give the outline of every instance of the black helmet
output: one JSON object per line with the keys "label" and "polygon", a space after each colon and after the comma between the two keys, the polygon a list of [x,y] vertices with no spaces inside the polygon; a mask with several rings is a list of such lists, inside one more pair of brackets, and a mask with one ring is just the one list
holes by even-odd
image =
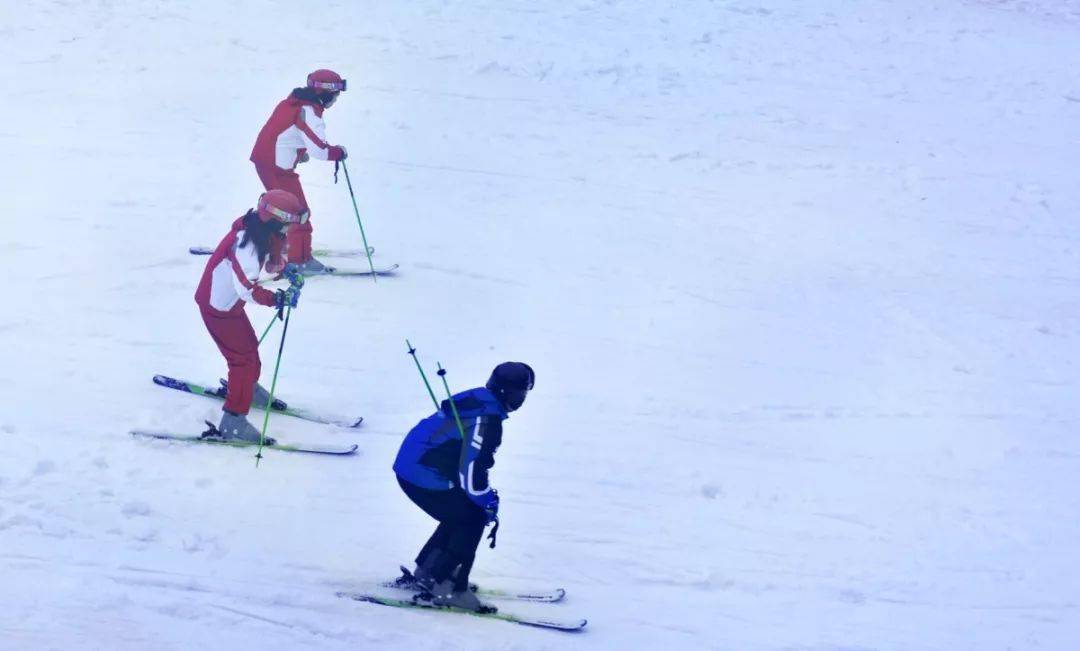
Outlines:
{"label": "black helmet", "polygon": [[492,392],[509,411],[514,411],[522,406],[527,393],[533,388],[535,380],[535,374],[532,368],[525,363],[517,362],[504,362],[495,367],[485,387]]}

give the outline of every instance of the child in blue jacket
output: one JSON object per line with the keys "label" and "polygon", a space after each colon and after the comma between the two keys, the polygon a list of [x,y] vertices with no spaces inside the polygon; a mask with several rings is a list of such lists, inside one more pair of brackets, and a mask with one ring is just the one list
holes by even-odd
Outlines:
{"label": "child in blue jacket", "polygon": [[481,611],[490,610],[469,589],[469,575],[485,526],[498,520],[499,496],[490,485],[487,475],[494,464],[494,454],[501,442],[503,420],[522,405],[535,380],[533,369],[522,362],[504,362],[495,368],[486,386],[458,393],[453,398],[464,432],[463,441],[448,400],[443,402],[439,411],[421,421],[409,432],[401,446],[393,467],[402,490],[419,507],[440,523],[416,558],[416,572],[402,579],[431,594],[433,603]]}

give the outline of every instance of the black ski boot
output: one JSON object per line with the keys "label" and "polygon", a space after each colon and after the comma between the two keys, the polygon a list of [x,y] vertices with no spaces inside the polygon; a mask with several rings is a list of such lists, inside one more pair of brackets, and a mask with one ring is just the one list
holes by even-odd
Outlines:
{"label": "black ski boot", "polygon": [[422,564],[417,565],[415,571],[411,572],[403,566],[400,566],[403,575],[394,581],[395,587],[423,592],[430,592],[435,585],[435,581],[432,571],[435,561],[440,553],[438,550],[429,554]]}
{"label": "black ski boot", "polygon": [[497,608],[480,601],[475,592],[469,589],[457,590],[453,579],[448,579],[437,584],[431,589],[432,603],[437,606],[457,608],[473,611],[479,613],[497,613]]}

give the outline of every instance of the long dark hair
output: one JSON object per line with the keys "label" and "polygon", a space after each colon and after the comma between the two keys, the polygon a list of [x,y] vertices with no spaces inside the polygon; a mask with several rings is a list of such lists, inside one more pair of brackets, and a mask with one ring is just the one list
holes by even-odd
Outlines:
{"label": "long dark hair", "polygon": [[300,87],[294,89],[291,94],[294,97],[301,100],[311,102],[316,102],[325,107],[337,96],[337,92],[318,91],[314,89],[306,87]]}
{"label": "long dark hair", "polygon": [[264,223],[255,209],[251,209],[243,216],[244,235],[238,246],[242,248],[250,242],[254,243],[259,259],[263,260],[269,254],[271,237],[276,233],[280,233],[280,225],[275,219]]}

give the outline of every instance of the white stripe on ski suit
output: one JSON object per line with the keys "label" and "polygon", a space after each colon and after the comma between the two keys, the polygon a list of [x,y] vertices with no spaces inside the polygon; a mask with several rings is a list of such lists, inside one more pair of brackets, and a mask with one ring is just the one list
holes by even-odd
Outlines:
{"label": "white stripe on ski suit", "polygon": [[[469,496],[480,496],[488,493],[492,490],[489,482],[488,488],[478,492],[473,490],[473,471],[476,460],[470,461],[465,472],[460,473],[461,484]],[[476,444],[476,439],[483,440],[479,433],[483,418],[482,416],[476,419],[476,423],[471,438],[471,445],[480,450],[480,446]]]}
{"label": "white stripe on ski suit", "polygon": [[256,248],[253,242],[242,248],[237,245],[243,240],[245,231],[241,230],[236,233],[236,241],[232,247],[232,256],[227,255],[215,268],[212,274],[209,305],[216,310],[227,312],[240,300],[252,302],[252,288],[242,281],[233,266],[231,257],[235,257],[249,285],[257,281],[260,273],[260,267]]}
{"label": "white stripe on ski suit", "polygon": [[[275,164],[280,168],[288,170],[294,169],[297,165],[298,151],[304,148],[311,157],[321,160],[328,160],[328,149],[312,140],[297,126],[293,124],[286,129],[277,137],[275,151]],[[301,107],[300,118],[306,125],[322,142],[326,144],[325,123],[322,118],[316,115],[314,109],[306,105]]]}

